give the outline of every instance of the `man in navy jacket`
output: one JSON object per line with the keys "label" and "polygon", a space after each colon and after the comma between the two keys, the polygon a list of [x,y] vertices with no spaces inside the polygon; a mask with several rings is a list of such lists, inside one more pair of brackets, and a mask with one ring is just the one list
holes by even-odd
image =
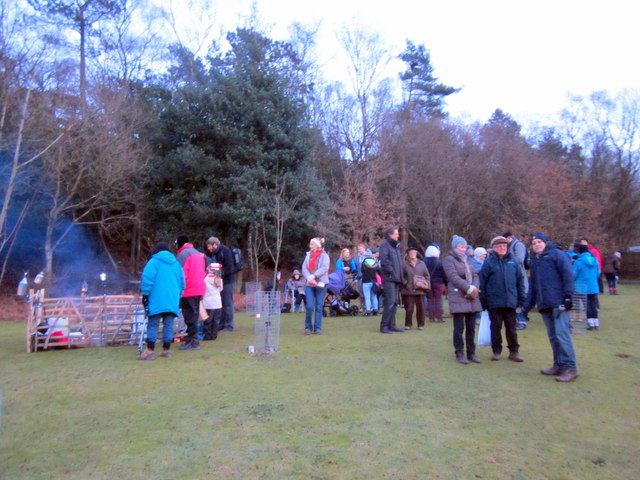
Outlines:
{"label": "man in navy jacket", "polygon": [[519,354],[519,347],[516,326],[516,308],[523,305],[525,298],[525,291],[524,274],[517,259],[509,252],[507,239],[503,236],[497,236],[492,239],[491,244],[492,251],[485,261],[479,274],[480,286],[480,298],[483,309],[488,311],[491,323],[492,361],[499,361],[502,350],[502,339],[501,330],[504,323],[510,361],[518,362],[524,361]]}
{"label": "man in navy jacket", "polygon": [[534,254],[531,263],[531,275],[528,296],[525,306],[527,310],[536,305],[544,320],[552,350],[554,363],[551,368],[541,370],[542,374],[556,376],[556,380],[560,382],[569,382],[578,377],[575,353],[569,325],[569,311],[573,307],[572,296],[574,289],[574,283],[573,272],[569,257],[554,244],[550,242],[543,233],[535,233],[532,239],[532,249]]}

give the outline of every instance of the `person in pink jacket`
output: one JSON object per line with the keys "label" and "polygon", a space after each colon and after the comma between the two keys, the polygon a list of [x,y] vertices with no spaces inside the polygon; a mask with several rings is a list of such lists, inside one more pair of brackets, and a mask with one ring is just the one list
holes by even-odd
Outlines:
{"label": "person in pink jacket", "polygon": [[197,334],[200,301],[206,290],[204,279],[205,277],[205,262],[204,255],[195,248],[186,235],[179,235],[175,243],[177,248],[177,260],[181,264],[183,271],[186,285],[180,301],[180,305],[185,323],[187,327],[187,336],[184,342],[180,347],[180,350],[199,350],[200,346]]}

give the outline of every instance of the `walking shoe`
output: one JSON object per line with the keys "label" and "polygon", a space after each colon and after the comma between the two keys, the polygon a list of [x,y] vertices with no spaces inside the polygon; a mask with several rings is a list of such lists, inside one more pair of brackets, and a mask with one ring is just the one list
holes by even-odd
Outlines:
{"label": "walking shoe", "polygon": [[527,324],[525,323],[518,323],[516,327],[516,330],[523,330],[527,328]]}
{"label": "walking shoe", "polygon": [[413,327],[409,326],[406,326],[405,325],[404,330],[409,330]]}
{"label": "walking shoe", "polygon": [[468,360],[467,359],[464,355],[462,351],[456,351],[455,353],[456,359],[458,362],[464,365],[466,365],[468,364]]}
{"label": "walking shoe", "polygon": [[304,333],[305,335],[309,335],[311,334],[311,330],[309,328],[305,328]]}
{"label": "walking shoe", "polygon": [[313,334],[317,335],[321,335],[322,332],[321,329],[317,329],[315,330],[314,330]]}
{"label": "walking shoe", "polygon": [[404,332],[404,329],[399,328],[395,327],[389,329],[393,332],[397,332],[400,333]]}
{"label": "walking shoe", "polygon": [[500,353],[495,353],[491,356],[490,360],[493,361],[499,361],[501,356]]}
{"label": "walking shoe", "polygon": [[391,334],[393,333],[390,329],[386,328],[382,328],[380,331],[380,333],[387,334]]}
{"label": "walking shoe", "polygon": [[481,363],[481,361],[479,357],[477,355],[473,354],[467,354],[467,358],[470,362],[477,363]]}
{"label": "walking shoe", "polygon": [[559,376],[557,376],[555,380],[558,382],[567,383],[572,381],[576,379],[579,375],[577,371],[575,370],[571,370],[567,369]]}
{"label": "walking shoe", "polygon": [[190,339],[192,340],[184,342],[179,348],[181,350],[200,350],[201,348],[198,340],[194,339]]}
{"label": "walking shoe", "polygon": [[147,348],[142,353],[138,355],[137,359],[140,360],[154,360],[154,351]]}
{"label": "walking shoe", "polygon": [[373,310],[372,313],[373,317],[374,316],[378,315],[378,310]]}
{"label": "walking shoe", "polygon": [[419,325],[418,330],[423,330],[426,328],[424,326],[420,326]]}
{"label": "walking shoe", "polygon": [[544,375],[553,376],[557,376],[561,374],[561,371],[555,367],[553,367],[549,368],[540,370],[540,373]]}
{"label": "walking shoe", "polygon": [[511,352],[509,355],[509,360],[520,363],[524,361],[522,357],[520,356],[518,352]]}
{"label": "walking shoe", "polygon": [[171,358],[171,354],[170,350],[164,350],[158,355],[161,357],[167,358]]}

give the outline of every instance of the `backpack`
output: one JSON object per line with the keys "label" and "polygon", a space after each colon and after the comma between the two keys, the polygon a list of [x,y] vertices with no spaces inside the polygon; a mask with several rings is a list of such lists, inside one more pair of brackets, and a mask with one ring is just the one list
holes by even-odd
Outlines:
{"label": "backpack", "polygon": [[515,239],[513,245],[514,246],[508,250],[514,252],[515,252],[515,246],[519,243],[523,245],[525,249],[525,256],[522,266],[527,270],[529,270],[531,265],[531,261],[529,249],[524,244],[521,240],[517,239]]}
{"label": "backpack", "polygon": [[531,266],[531,259],[529,250],[527,247],[525,257],[523,264],[524,268],[527,270],[529,270]]}
{"label": "backpack", "polygon": [[242,253],[240,249],[238,248],[233,248],[231,249],[233,260],[233,273],[236,273],[242,270],[243,270],[243,264]]}

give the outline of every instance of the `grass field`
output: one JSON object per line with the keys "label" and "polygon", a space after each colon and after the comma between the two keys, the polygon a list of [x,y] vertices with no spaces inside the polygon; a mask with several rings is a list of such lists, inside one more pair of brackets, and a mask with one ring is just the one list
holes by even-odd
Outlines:
{"label": "grass field", "polygon": [[136,347],[116,347],[24,353],[24,324],[0,321],[0,388],[2,395],[0,426],[0,479],[380,479],[640,479],[640,351],[640,286],[622,286],[620,297],[602,296],[601,330],[574,339],[581,377],[571,384],[561,384],[537,372],[551,365],[551,352],[540,316],[532,311],[530,328],[520,333],[522,364],[489,361],[491,347],[478,347],[483,364],[462,366],[454,362],[450,319],[444,324],[427,324],[426,330],[390,335],[377,334],[379,318],[343,317],[326,319],[322,336],[304,336],[302,314],[282,315],[280,352],[270,357],[249,356],[245,351],[253,341],[253,319],[238,313],[236,332],[222,334],[216,342],[204,342],[202,351],[174,352],[174,358],[145,362],[135,361]]}

